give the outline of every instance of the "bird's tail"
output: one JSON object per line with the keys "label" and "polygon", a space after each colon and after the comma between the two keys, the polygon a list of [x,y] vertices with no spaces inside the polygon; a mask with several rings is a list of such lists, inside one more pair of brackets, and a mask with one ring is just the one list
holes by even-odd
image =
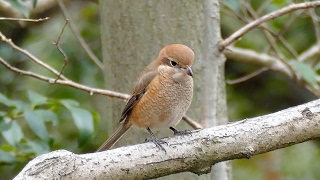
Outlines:
{"label": "bird's tail", "polygon": [[131,123],[124,122],[116,131],[113,135],[98,148],[96,152],[99,152],[107,150],[111,148],[123,135],[132,125]]}

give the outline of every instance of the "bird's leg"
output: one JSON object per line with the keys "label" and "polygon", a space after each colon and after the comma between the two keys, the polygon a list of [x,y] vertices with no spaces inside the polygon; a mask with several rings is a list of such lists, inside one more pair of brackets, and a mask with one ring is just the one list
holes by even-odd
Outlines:
{"label": "bird's leg", "polygon": [[161,144],[167,143],[166,144],[168,143],[164,141],[162,141],[162,140],[155,137],[155,136],[149,127],[147,127],[147,131],[148,131],[150,135],[151,136],[144,141],[150,142],[150,141],[154,143],[158,148],[166,152],[166,151]]}
{"label": "bird's leg", "polygon": [[179,131],[176,129],[170,126],[169,128],[173,131],[174,135],[191,135],[191,131],[189,130]]}

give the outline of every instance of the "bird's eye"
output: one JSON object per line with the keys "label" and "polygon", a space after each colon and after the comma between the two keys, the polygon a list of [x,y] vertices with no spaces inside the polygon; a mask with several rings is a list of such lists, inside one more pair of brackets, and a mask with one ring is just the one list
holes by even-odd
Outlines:
{"label": "bird's eye", "polygon": [[170,65],[173,67],[177,65],[177,63],[175,61],[169,60]]}

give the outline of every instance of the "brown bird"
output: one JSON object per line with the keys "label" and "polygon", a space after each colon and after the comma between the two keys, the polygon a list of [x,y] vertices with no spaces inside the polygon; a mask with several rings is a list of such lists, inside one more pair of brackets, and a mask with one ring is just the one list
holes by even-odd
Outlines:
{"label": "brown bird", "polygon": [[179,132],[174,127],[182,118],[191,103],[193,95],[193,73],[191,67],[194,60],[194,52],[187,46],[180,44],[172,44],[163,48],[156,59],[152,62],[141,72],[134,90],[123,111],[120,120],[122,124],[110,138],[103,144],[99,147],[97,151],[103,151],[112,147],[132,125],[146,129],[150,135],[150,140],[154,142],[156,146],[165,151],[165,150],[160,144],[164,142],[155,137],[151,129],[170,128],[176,134]]}

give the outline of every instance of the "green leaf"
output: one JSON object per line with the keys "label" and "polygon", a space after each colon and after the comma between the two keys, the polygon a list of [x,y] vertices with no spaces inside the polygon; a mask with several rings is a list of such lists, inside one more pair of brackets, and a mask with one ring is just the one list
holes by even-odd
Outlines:
{"label": "green leaf", "polygon": [[95,136],[97,132],[98,128],[99,130],[100,121],[100,117],[99,113],[92,111],[91,110],[92,117],[93,115],[94,130],[95,130],[93,136]]}
{"label": "green leaf", "polygon": [[9,107],[12,106],[14,106],[15,102],[14,104],[14,101],[11,100],[7,98],[7,97],[0,93],[0,103],[5,105]]}
{"label": "green leaf", "polygon": [[28,106],[24,103],[20,101],[14,100],[12,100],[8,98],[2,94],[0,92],[0,104],[4,104],[6,106],[10,107],[11,111],[6,113],[9,114],[10,112],[11,116],[14,116],[21,113],[22,110]]}
{"label": "green leaf", "polygon": [[32,105],[32,106],[43,105],[43,104],[47,104],[47,97],[44,96],[31,91],[28,91],[28,98]]}
{"label": "green leaf", "polygon": [[93,118],[90,112],[84,109],[76,107],[70,107],[68,108],[72,115],[74,121],[79,131],[79,135],[78,139],[79,145],[80,146],[84,145],[89,139],[94,131]]}
{"label": "green leaf", "polygon": [[41,140],[36,140],[34,141],[28,141],[27,144],[32,150],[34,152],[35,152],[36,155],[40,155],[46,153],[48,153],[50,149],[49,150],[49,146],[48,143],[45,142]]}
{"label": "green leaf", "polygon": [[2,145],[1,143],[1,149],[7,152],[14,151],[15,149],[16,148],[7,143],[3,143]]}
{"label": "green leaf", "polygon": [[13,155],[0,149],[0,164],[7,163],[11,164],[19,162],[19,160]]}
{"label": "green leaf", "polygon": [[13,146],[19,143],[22,138],[24,138],[23,132],[22,131],[20,127],[17,123],[16,121],[13,121],[11,126],[8,130],[1,132],[4,138],[9,144]]}
{"label": "green leaf", "polygon": [[6,122],[2,120],[1,122],[0,120],[0,132],[5,131],[11,128],[12,122],[13,121],[7,122]]}
{"label": "green leaf", "polygon": [[39,119],[43,119],[41,120],[48,122],[52,122],[53,126],[55,126],[59,124],[59,120],[57,115],[53,112],[49,110],[44,110],[41,109],[33,111],[41,118]]}
{"label": "green leaf", "polygon": [[44,120],[39,117],[37,113],[34,112],[36,111],[27,110],[27,108],[24,112],[24,115],[27,122],[29,126],[36,135],[42,139],[48,142],[49,142],[50,139],[47,132],[46,127],[44,123]]}
{"label": "green leaf", "polygon": [[79,103],[76,101],[68,99],[63,99],[65,100],[60,100],[60,103],[64,105],[64,106],[68,108],[68,107],[75,106],[79,106]]}
{"label": "green leaf", "polygon": [[23,1],[24,0],[6,0],[12,7],[18,10],[24,14],[24,16],[28,18],[29,16],[29,9],[28,9]]}
{"label": "green leaf", "polygon": [[84,145],[90,138],[94,131],[94,125],[93,118],[92,114],[88,111],[82,108],[78,107],[78,102],[71,100],[61,100],[60,102],[69,110],[77,127],[79,131],[78,141],[79,145],[80,146]]}
{"label": "green leaf", "polygon": [[303,78],[309,83],[313,85],[317,83],[316,76],[317,76],[314,70],[309,66],[302,62],[298,61],[292,61],[293,68],[300,73]]}

